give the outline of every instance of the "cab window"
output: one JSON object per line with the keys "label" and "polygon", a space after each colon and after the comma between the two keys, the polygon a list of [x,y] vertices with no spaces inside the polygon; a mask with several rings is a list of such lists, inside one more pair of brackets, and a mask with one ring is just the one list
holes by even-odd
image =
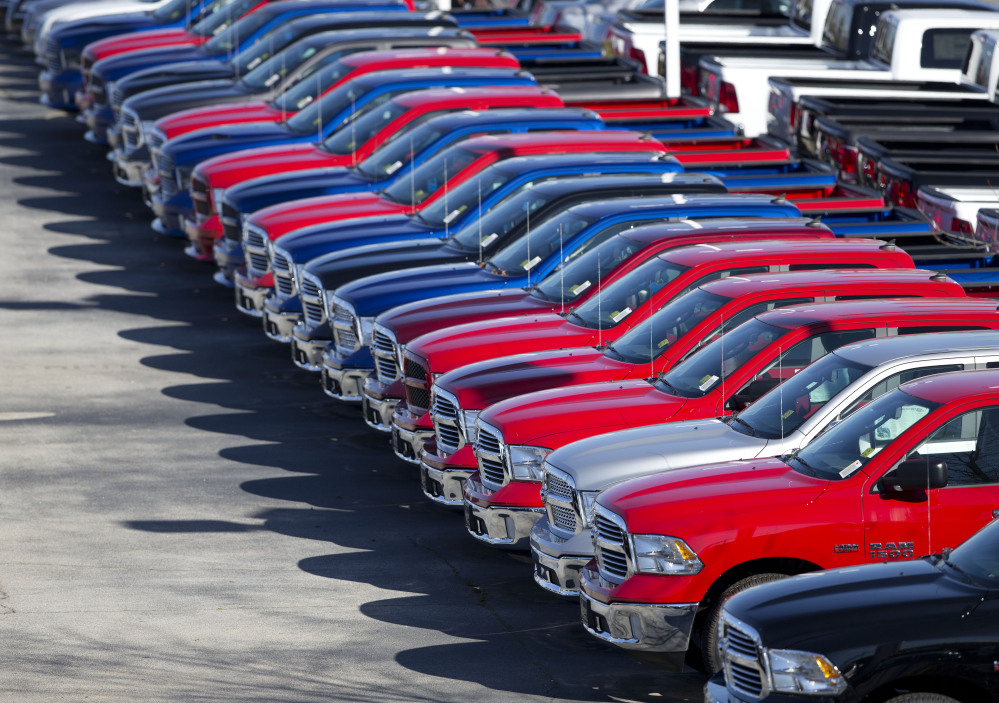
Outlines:
{"label": "cab window", "polygon": [[969,411],[954,418],[940,427],[915,449],[914,455],[929,457],[947,464],[948,486],[986,485],[999,483],[999,407],[993,406]]}
{"label": "cab window", "polygon": [[856,409],[864,405],[907,382],[931,375],[964,370],[964,364],[948,364],[909,369],[890,375],[873,386],[865,393],[856,399],[841,413],[840,417],[847,415]]}

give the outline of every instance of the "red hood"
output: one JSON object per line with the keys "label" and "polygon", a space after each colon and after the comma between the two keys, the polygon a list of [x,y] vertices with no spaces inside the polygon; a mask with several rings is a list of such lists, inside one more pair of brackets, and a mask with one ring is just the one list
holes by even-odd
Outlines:
{"label": "red hood", "polygon": [[225,188],[249,179],[290,171],[331,166],[349,165],[353,162],[351,157],[335,156],[311,143],[285,146],[277,146],[248,149],[215,157],[202,162],[197,168],[197,172],[208,182],[210,188]]}
{"label": "red hood", "polygon": [[633,365],[610,359],[594,348],[577,348],[510,356],[467,365],[444,375],[436,382],[438,386],[454,394],[462,409],[481,409],[515,396],[565,386],[614,380],[622,378],[632,369]]}
{"label": "red hood", "polygon": [[211,128],[227,124],[254,122],[279,122],[282,118],[282,114],[265,102],[251,102],[239,104],[229,104],[185,110],[171,114],[158,120],[155,125],[164,132],[168,139],[200,129]]}
{"label": "red hood", "polygon": [[85,55],[90,65],[98,60],[127,52],[181,45],[200,45],[207,39],[190,34],[184,28],[171,28],[130,33],[122,36],[114,36],[99,40],[88,44],[85,50]]}
{"label": "red hood", "polygon": [[623,482],[604,491],[598,500],[599,504],[624,517],[630,532],[672,535],[685,540],[698,553],[702,554],[719,539],[731,541],[746,530],[766,533],[769,525],[778,522],[786,528],[797,520],[809,520],[808,510],[827,487],[828,481],[799,474],[777,458],[769,458],[720,463],[680,469]]}
{"label": "red hood", "polygon": [[431,373],[445,373],[463,365],[492,360],[498,357],[563,348],[587,347],[595,332],[570,323],[553,311],[536,314],[475,322],[447,327],[414,339],[407,347],[428,361]]}
{"label": "red hood", "polygon": [[558,388],[521,395],[493,404],[480,414],[481,421],[501,430],[505,443],[540,446],[556,449],[569,443],[597,434],[669,421],[688,400],[660,392],[644,379],[593,383]]}
{"label": "red hood", "polygon": [[455,325],[511,316],[552,311],[558,305],[532,296],[521,288],[450,295],[396,307],[378,317],[378,323],[394,333],[398,342],[406,345],[417,337]]}
{"label": "red hood", "polygon": [[411,208],[381,198],[375,193],[367,191],[331,196],[322,196],[273,205],[255,212],[247,221],[264,229],[271,241],[291,231],[312,225],[332,222],[336,220],[358,217],[374,216],[410,212]]}

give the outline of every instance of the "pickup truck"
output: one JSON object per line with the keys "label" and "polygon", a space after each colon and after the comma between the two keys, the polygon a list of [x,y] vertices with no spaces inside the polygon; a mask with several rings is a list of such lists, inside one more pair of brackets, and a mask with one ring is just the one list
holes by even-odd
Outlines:
{"label": "pickup truck", "polygon": [[[683,366],[683,353],[661,354],[650,364],[652,331],[656,321],[619,339],[613,349],[621,349],[619,357],[606,350],[602,355],[569,359],[565,354],[561,366],[553,355],[543,355],[535,362],[553,377],[590,382],[512,397],[483,409],[476,424],[472,471],[462,486],[468,532],[484,543],[511,549],[526,549],[533,525],[544,512],[541,496],[542,460],[549,452],[571,442],[604,432],[662,423],[675,419],[708,419],[749,405],[785,377],[770,378],[747,387],[723,377],[722,399],[710,396],[695,401],[684,392],[672,392],[663,380],[651,393],[648,387],[650,378],[669,379],[672,365]],[[811,301],[854,299],[862,297],[937,297],[933,286],[921,286],[930,280],[931,272],[893,271],[842,271],[779,274],[770,276],[774,287],[762,295],[725,297],[735,305],[709,326],[682,335],[700,337],[699,344],[718,339],[724,331],[762,311]],[[451,439],[447,403],[453,400],[447,393],[436,441],[424,449],[425,478],[440,470],[453,475],[464,462],[441,450],[441,442]],[[674,312],[674,322],[664,331],[663,341],[680,335],[687,326],[675,319],[687,313],[692,327],[700,325],[693,291],[667,307]],[[727,288],[724,281],[701,286],[697,296]],[[771,285],[762,275],[748,275],[749,284]],[[837,285],[837,278],[852,279],[853,291],[846,285]],[[699,355],[688,347],[691,365]],[[661,369],[660,373],[641,373],[651,367]],[[899,279],[899,288],[893,289],[894,278]],[[511,367],[510,379],[519,377]],[[488,393],[488,380],[480,387]],[[870,288],[862,282],[869,275]],[[952,290],[960,288],[950,280]]]}
{"label": "pickup truck", "polygon": [[[581,572],[580,607],[584,628],[601,640],[629,649],[660,653],[670,663],[678,665],[687,649],[698,641],[709,671],[720,668],[718,626],[721,605],[728,597],[758,582],[823,569],[885,561],[895,563],[958,544],[992,519],[996,497],[993,448],[997,371],[981,370],[931,376],[905,384],[864,406],[795,453],[776,458],[703,465],[623,482],[598,495],[594,509],[595,558]],[[919,326],[931,321],[892,311],[892,319],[869,317],[865,323],[856,315],[829,323],[827,335],[851,333],[882,334],[904,320]],[[949,305],[958,314],[960,300]],[[873,308],[877,303],[852,303]],[[878,301],[887,308],[898,304]]]}
{"label": "pickup truck", "polygon": [[[410,172],[408,177],[389,186],[381,193],[357,192],[311,199],[264,208],[248,218],[242,231],[243,243],[227,237],[216,241],[214,256],[222,277],[236,278],[239,267],[247,262],[246,274],[237,286],[246,290],[236,292],[237,308],[249,303],[246,313],[259,317],[259,305],[272,284],[269,279],[268,242],[316,221],[317,213],[323,222],[334,223],[343,219],[373,215],[410,214],[437,201],[497,162],[521,156],[545,154],[587,154],[616,152],[626,158],[632,172],[678,172],[683,169],[676,160],[665,156],[663,144],[634,133],[589,131],[557,131],[542,133],[477,137],[467,140],[438,153]],[[484,107],[524,107],[527,99],[540,106],[545,99],[551,99],[553,108],[561,103],[555,96],[544,91],[532,96],[528,92],[519,104],[513,100],[518,95],[509,95],[504,103],[497,100],[503,97],[501,90],[493,89],[481,94]],[[503,182],[519,174],[513,172],[503,177]],[[652,163],[665,159],[668,163]]]}
{"label": "pickup truck", "polygon": [[[99,134],[104,134],[117,117],[122,120],[127,113],[137,127],[186,108],[274,99],[294,84],[347,54],[358,50],[414,46],[430,46],[433,36],[440,32],[449,38],[460,34],[458,28],[437,13],[394,13],[378,20],[379,28],[371,29],[374,18],[373,13],[343,13],[305,17],[285,24],[279,33],[292,36],[282,41],[268,38],[244,50],[230,62],[235,72],[227,78],[207,62],[196,62],[196,66],[210,71],[215,76],[209,80],[202,80],[195,71],[179,63],[173,75],[157,71],[153,76],[146,71],[137,72],[114,83],[112,98],[117,110],[108,105],[84,113],[84,120]],[[304,31],[302,25],[312,28],[305,36],[295,36],[292,30]],[[472,44],[472,37],[464,36],[467,43]]]}
{"label": "pickup truck", "polygon": [[743,128],[748,136],[767,132],[769,90],[768,81],[772,76],[809,77],[821,72],[822,78],[874,80],[919,80],[958,83],[969,38],[976,29],[999,29],[999,12],[938,9],[914,9],[885,12],[878,23],[871,57],[863,60],[826,59],[787,61],[760,58],[718,57],[702,59],[700,66],[700,94],[711,101],[718,111]]}
{"label": "pickup truck", "polygon": [[[847,345],[829,353],[743,409],[725,418],[691,419],[621,430],[559,445],[546,459],[540,481],[544,512],[531,531],[530,541],[536,582],[545,590],[563,596],[577,596],[579,572],[593,556],[591,527],[593,502],[599,492],[625,480],[705,464],[783,455],[801,448],[855,409],[903,383],[932,374],[991,367],[999,363],[999,332],[959,332],[880,339]],[[547,447],[546,437],[524,426],[515,406],[505,413],[499,409],[505,402],[489,409],[480,419],[501,431],[504,443]]]}
{"label": "pickup truck", "polygon": [[[454,229],[436,245],[423,237],[429,223],[437,220],[443,228],[443,208],[430,208],[434,212],[423,211],[419,218],[379,218],[370,222],[350,220],[342,227],[353,241],[364,238],[374,244],[387,239],[384,249],[396,249],[392,242],[412,241],[412,246],[400,246],[405,261],[396,268],[395,255],[386,263],[385,270],[397,270],[430,264],[477,262],[523,234],[526,212],[538,222],[567,208],[581,203],[683,192],[698,193],[727,192],[720,180],[695,174],[676,174],[654,167],[646,173],[601,173],[601,162],[590,156],[546,157],[522,157],[503,162],[501,170],[518,174],[517,183],[497,198],[489,197],[481,212],[474,206],[461,221],[454,220]],[[331,245],[348,248],[330,239],[331,228],[323,227],[318,240],[313,243],[312,228],[297,230],[276,241],[270,249],[270,262],[281,261],[273,270],[275,291],[264,300],[263,319],[265,333],[274,341],[291,342],[293,327],[300,322],[303,312],[294,270],[334,250]],[[416,241],[405,239],[413,231]],[[364,271],[375,272],[373,267],[367,266]],[[617,170],[617,164],[604,162]]]}
{"label": "pickup truck", "polygon": [[978,187],[962,187],[941,184],[937,186],[922,186],[917,190],[916,207],[930,219],[939,230],[964,238],[970,243],[976,243],[975,229],[978,222],[977,213],[984,208],[993,208],[999,204],[999,192],[989,184]]}
{"label": "pickup truck", "polygon": [[[462,110],[477,101],[489,103],[490,95],[513,96],[513,105],[520,106],[528,93],[551,106],[542,96],[548,95],[562,103],[554,93],[537,88],[532,77],[507,69],[454,69],[438,68],[373,73],[357,77],[280,124],[251,123],[210,130],[200,130],[164,142],[154,129],[150,146],[154,166],[145,173],[144,188],[164,231],[182,232],[184,218],[194,217],[192,176],[197,166],[200,180],[211,189],[225,187],[204,176],[224,169],[225,165],[252,159],[256,166],[254,177],[293,169],[351,165],[367,157],[387,139],[419,118],[424,118],[439,109]],[[504,104],[500,96],[490,104]]]}
{"label": "pickup truck", "polygon": [[[416,338],[456,325],[528,314],[565,311],[577,308],[649,259],[664,252],[684,246],[746,240],[823,239],[835,236],[828,227],[811,220],[757,218],[745,220],[722,220],[704,223],[679,222],[663,225],[645,225],[621,232],[573,260],[563,263],[532,288],[458,294],[397,306],[376,317],[372,333],[373,372],[365,378],[362,390],[362,413],[369,426],[380,431],[392,431],[394,410],[405,396],[403,369],[406,349]],[[400,458],[417,464],[423,439],[403,445],[398,435],[392,442]],[[538,186],[535,190],[558,187],[553,183]],[[400,410],[401,416],[408,415],[404,405]],[[427,393],[430,386],[420,386]]]}
{"label": "pickup truck", "polygon": [[[493,439],[512,445],[540,446],[539,455],[596,433],[678,419],[701,419],[704,412],[713,417],[744,406],[778,381],[772,379],[747,390],[723,377],[722,400],[711,394],[700,400],[679,404],[665,383],[650,389],[648,379],[669,377],[703,347],[761,311],[819,301],[891,296],[910,297],[964,297],[963,289],[951,280],[923,270],[889,271],[850,270],[797,273],[742,275],[733,280],[711,281],[661,302],[651,316],[601,347],[568,346],[555,351],[497,357],[444,373],[433,385],[430,415],[434,426],[434,442],[425,444],[420,459],[425,494],[443,504],[462,500],[460,486],[479,466],[480,472],[468,510],[483,522],[473,524],[494,528],[479,532],[483,541],[525,549],[531,527],[542,510],[539,474],[496,475],[491,449],[487,458],[493,465],[487,477],[482,475],[481,450],[473,446],[478,433],[470,424],[476,416],[485,417]],[[536,419],[551,410],[546,434],[541,424],[529,429],[523,424],[528,415]],[[501,529],[505,522],[494,515],[525,513],[515,520],[517,530]],[[591,414],[597,397],[607,402],[608,413]],[[459,427],[449,413],[453,409],[466,419]],[[850,264],[837,264],[833,255],[827,261],[829,268]],[[760,242],[758,247],[772,251],[778,246]],[[508,379],[506,388],[495,382],[501,377]]]}
{"label": "pickup truck", "polygon": [[[719,619],[720,671],[705,686],[705,703],[748,703],[760,700],[770,692],[789,701],[815,700],[815,695],[798,693],[806,686],[831,703],[876,700],[999,701],[994,660],[983,645],[999,625],[994,597],[995,587],[994,555],[999,547],[999,528],[991,521],[954,550],[949,546],[907,564],[885,563],[837,569],[770,583],[759,577],[760,585],[725,602]],[[975,446],[982,463],[991,460],[991,448],[976,446],[992,432],[984,429]],[[959,477],[952,478],[948,459],[947,482],[961,491]],[[993,489],[982,486],[977,489],[985,501]],[[982,408],[983,420],[990,415],[992,405]],[[995,480],[988,474],[979,480],[988,484]],[[777,669],[782,673],[772,678],[767,672]],[[829,627],[815,627],[819,623],[836,623]]]}
{"label": "pickup truck", "polygon": [[660,222],[676,218],[699,219],[725,217],[797,217],[800,213],[792,204],[769,196],[719,194],[665,196],[578,205],[544,221],[484,261],[481,267],[473,263],[421,267],[406,271],[378,274],[354,280],[358,275],[350,251],[321,258],[307,264],[303,276],[322,266],[318,299],[327,301],[326,317],[333,331],[333,341],[325,351],[321,338],[309,335],[319,334],[320,326],[296,326],[292,346],[293,359],[303,368],[314,364],[323,371],[323,384],[327,392],[347,400],[360,401],[360,380],[369,373],[372,363],[370,355],[371,329],[375,316],[399,304],[460,292],[518,287],[541,281],[566,257],[574,257],[620,232],[643,223]]}

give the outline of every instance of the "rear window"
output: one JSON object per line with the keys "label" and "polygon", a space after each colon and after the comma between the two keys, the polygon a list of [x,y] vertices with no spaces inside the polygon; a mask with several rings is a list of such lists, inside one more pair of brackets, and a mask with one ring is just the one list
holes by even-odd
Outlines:
{"label": "rear window", "polygon": [[806,32],[810,32],[811,28],[813,9],[813,0],[797,0],[792,6],[791,22],[798,27]]}
{"label": "rear window", "polygon": [[892,21],[883,21],[876,34],[871,57],[886,64],[891,65],[893,51],[893,47],[897,30],[897,23]]}
{"label": "rear window", "polygon": [[950,28],[946,29],[931,29],[926,31],[923,36],[920,65],[925,68],[958,69],[962,67],[969,45],[970,36],[974,29],[970,28]]}
{"label": "rear window", "polygon": [[836,2],[830,7],[823,30],[823,43],[839,53],[846,54],[849,49],[852,19],[852,6],[842,2]]}

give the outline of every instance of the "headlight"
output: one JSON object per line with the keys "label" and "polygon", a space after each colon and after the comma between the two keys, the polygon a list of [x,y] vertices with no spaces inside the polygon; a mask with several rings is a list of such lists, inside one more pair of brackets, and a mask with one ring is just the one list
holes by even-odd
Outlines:
{"label": "headlight", "polygon": [[373,327],[376,317],[360,317],[358,320],[358,325],[359,339],[361,340],[362,346],[370,346],[372,342],[373,332]]}
{"label": "headlight", "polygon": [[468,443],[473,443],[476,441],[478,432],[477,419],[482,410],[460,410],[460,420],[462,432]]}
{"label": "headlight", "polygon": [[593,524],[594,511],[594,507],[599,491],[580,491],[578,494],[582,519],[583,525],[587,528],[592,528]]}
{"label": "headlight", "polygon": [[766,650],[774,691],[786,693],[800,693],[816,695],[838,695],[846,689],[846,682],[836,667],[824,656],[808,652],[791,650]]}
{"label": "headlight", "polygon": [[636,570],[643,573],[679,575],[695,575],[703,568],[703,564],[692,550],[681,539],[660,535],[646,535],[636,534],[631,536],[632,546]]}
{"label": "headlight", "polygon": [[81,53],[79,50],[67,49],[60,50],[60,63],[62,67],[71,70],[80,70]]}
{"label": "headlight", "polygon": [[222,215],[223,201],[225,190],[224,188],[213,188],[211,191],[213,205],[216,213],[221,219]]}
{"label": "headlight", "polygon": [[543,467],[545,458],[553,451],[547,448],[528,446],[508,446],[507,451],[507,458],[511,475],[515,479],[527,481],[541,481],[544,473]]}

